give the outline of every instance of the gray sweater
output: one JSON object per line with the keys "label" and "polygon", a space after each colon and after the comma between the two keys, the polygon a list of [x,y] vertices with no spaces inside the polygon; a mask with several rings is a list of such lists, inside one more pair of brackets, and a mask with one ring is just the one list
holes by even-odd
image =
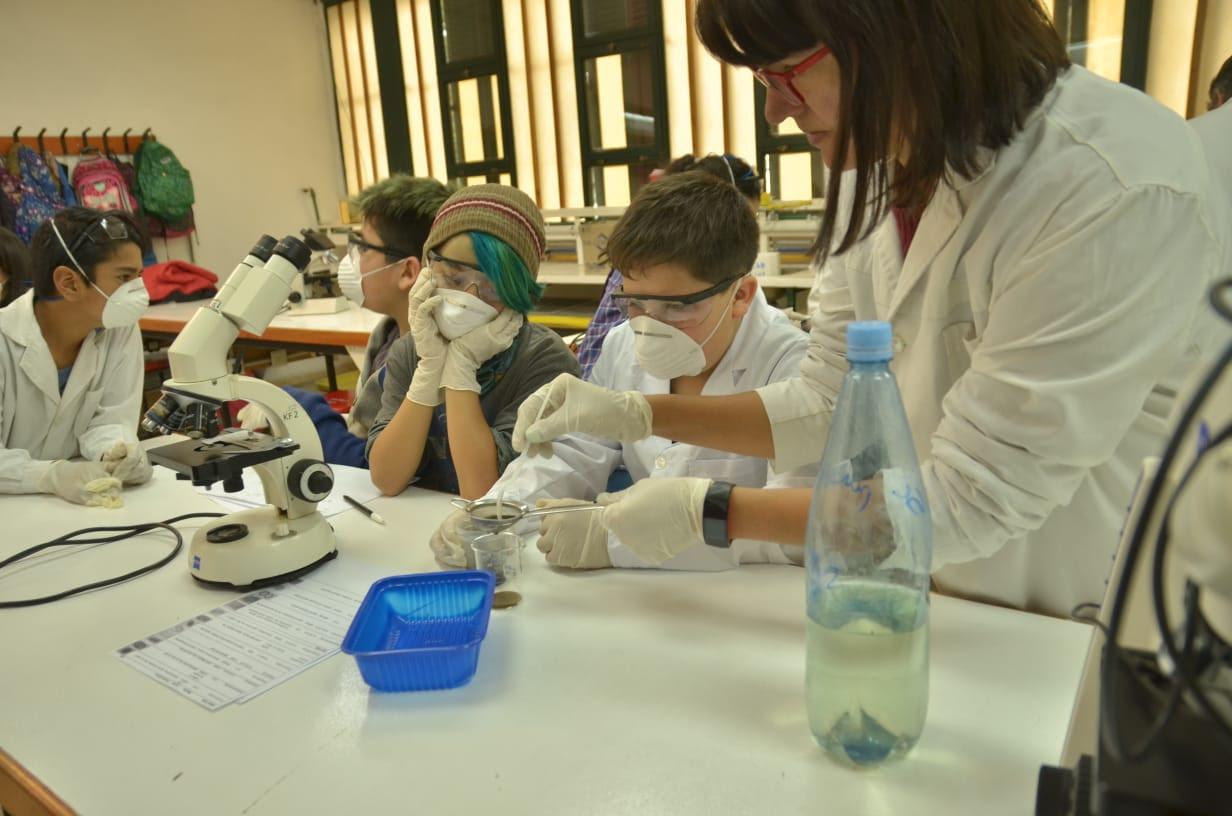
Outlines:
{"label": "gray sweater", "polygon": [[[580,367],[574,355],[554,332],[542,326],[526,322],[516,338],[512,360],[503,372],[495,375],[495,382],[480,398],[481,408],[493,435],[498,457],[498,471],[502,472],[518,454],[512,449],[511,438],[520,405],[530,394],[562,373],[580,375]],[[412,336],[406,335],[395,342],[388,355],[380,410],[368,431],[366,454],[370,458],[373,445],[403,403],[418,361]],[[443,402],[435,411],[417,476],[422,487],[456,493],[459,487],[449,452],[445,406]]]}

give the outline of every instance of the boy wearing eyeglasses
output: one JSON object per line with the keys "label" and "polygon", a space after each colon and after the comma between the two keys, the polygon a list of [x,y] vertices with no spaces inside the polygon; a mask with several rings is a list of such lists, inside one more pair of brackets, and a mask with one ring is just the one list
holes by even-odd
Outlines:
{"label": "boy wearing eyeglasses", "polygon": [[[396,174],[365,188],[350,204],[362,219],[361,229],[349,236],[346,256],[339,263],[338,280],[341,291],[354,305],[385,316],[371,332],[356,386],[355,399],[346,418],[333,409],[319,392],[289,387],[285,389],[304,408],[315,424],[327,463],[367,468],[366,444],[370,429],[380,410],[388,356],[396,341],[409,333],[408,295],[420,272],[424,243],[439,207],[450,196],[451,189],[435,179]],[[240,411],[238,418],[246,429],[266,428],[268,421],[259,407],[251,404]]]}
{"label": "boy wearing eyeglasses", "polygon": [[145,368],[138,322],[150,302],[142,278],[142,255],[150,246],[145,232],[129,213],[68,208],[43,224],[32,237],[31,288],[0,311],[0,494],[49,493],[78,504],[112,507],[121,505],[121,487],[147,481],[152,467],[136,441]]}
{"label": "boy wearing eyeglasses", "polygon": [[[696,171],[663,177],[644,188],[613,231],[607,246],[608,262],[625,273],[622,287],[611,296],[628,320],[609,332],[589,380],[617,392],[634,390],[646,394],[732,394],[796,376],[807,347],[807,337],[767,302],[751,272],[758,248],[758,226],[742,193],[727,181]],[[559,507],[591,501],[605,489],[614,470],[623,465],[635,481],[676,476],[700,476],[747,486],[806,486],[812,483],[816,468],[776,475],[763,459],[721,452],[653,437],[627,445],[580,434],[556,440],[551,458],[525,456],[513,462],[487,494]],[[551,565],[579,569],[650,566],[600,526],[598,513],[569,513],[542,517],[539,545]],[[661,565],[679,569],[719,570],[750,562],[799,563],[800,552],[764,542],[736,540],[726,552],[709,547],[692,547]],[[447,518],[430,541],[439,562],[452,566],[466,566],[470,557],[461,532],[466,516],[460,511]]]}

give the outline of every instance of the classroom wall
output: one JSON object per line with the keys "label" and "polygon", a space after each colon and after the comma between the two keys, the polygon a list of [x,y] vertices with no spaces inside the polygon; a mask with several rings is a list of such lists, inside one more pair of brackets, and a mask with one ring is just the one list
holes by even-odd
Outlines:
{"label": "classroom wall", "polygon": [[[345,194],[321,5],[305,0],[110,0],[106,3],[64,0],[55,3],[13,0],[0,11],[0,51],[6,69],[0,87],[0,133],[8,134],[20,124],[26,137],[45,127],[58,134],[63,126],[78,134],[89,125],[93,137],[110,125],[115,136],[127,128],[151,128],[188,168],[194,180],[199,244],[194,246],[197,262],[223,276],[228,273],[260,233],[291,234],[314,222],[311,200],[301,189],[315,188],[324,221],[337,221],[337,201]],[[184,242],[171,241],[173,256],[188,257]],[[163,255],[163,241],[155,240],[156,251]]]}

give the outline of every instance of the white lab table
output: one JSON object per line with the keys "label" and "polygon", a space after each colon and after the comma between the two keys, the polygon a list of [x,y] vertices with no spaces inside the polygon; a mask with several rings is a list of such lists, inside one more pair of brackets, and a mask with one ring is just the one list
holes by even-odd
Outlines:
{"label": "white lab table", "polygon": [[[925,736],[904,762],[874,772],[853,772],[831,762],[811,741],[803,700],[804,643],[803,572],[798,568],[762,565],[714,575],[643,571],[555,572],[529,548],[522,606],[493,613],[476,678],[462,689],[429,693],[371,694],[349,656],[339,655],[246,704],[210,713],[124,665],[112,651],[232,596],[194,584],[181,560],[128,584],[29,609],[0,610],[0,747],[71,807],[88,814],[306,814],[310,813],[577,814],[1031,814],[1038,765],[1058,760],[1090,630],[1078,624],[940,597],[933,601],[931,701]],[[434,570],[426,538],[450,509],[445,496],[411,488],[401,497],[373,502],[390,524],[384,529],[353,511],[332,518],[342,554],[316,574],[365,587],[370,575]],[[216,506],[159,467],[154,482],[125,492],[126,506],[118,511],[77,509],[51,497],[0,497],[4,526],[0,557],[82,526],[155,520]],[[0,572],[0,599],[27,597],[135,567],[166,552],[166,539],[148,539],[39,558],[37,566]]]}

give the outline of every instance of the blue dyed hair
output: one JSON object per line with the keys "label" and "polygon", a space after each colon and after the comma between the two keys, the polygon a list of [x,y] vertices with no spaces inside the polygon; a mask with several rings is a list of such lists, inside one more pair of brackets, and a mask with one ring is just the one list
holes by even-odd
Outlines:
{"label": "blue dyed hair", "polygon": [[480,269],[493,284],[502,302],[508,307],[524,314],[532,310],[542,295],[544,287],[536,282],[520,256],[505,242],[487,233],[470,230],[469,234]]}

